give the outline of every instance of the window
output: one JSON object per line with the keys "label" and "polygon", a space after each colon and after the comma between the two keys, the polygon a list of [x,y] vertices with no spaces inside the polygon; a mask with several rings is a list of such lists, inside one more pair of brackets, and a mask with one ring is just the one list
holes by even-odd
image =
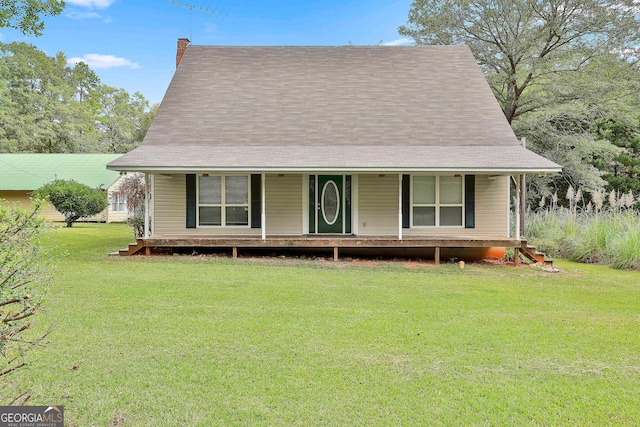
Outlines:
{"label": "window", "polygon": [[111,197],[111,211],[114,212],[125,212],[126,210],[125,200],[124,195],[120,194],[113,194],[112,192]]}
{"label": "window", "polygon": [[412,226],[420,227],[451,226],[463,226],[463,189],[461,176],[412,176]]}
{"label": "window", "polygon": [[249,176],[215,176],[201,175],[198,181],[198,217],[200,226],[249,226]]}

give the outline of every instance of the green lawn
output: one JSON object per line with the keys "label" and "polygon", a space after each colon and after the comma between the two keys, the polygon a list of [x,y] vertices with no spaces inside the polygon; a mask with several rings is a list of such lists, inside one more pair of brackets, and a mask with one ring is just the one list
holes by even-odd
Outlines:
{"label": "green lawn", "polygon": [[539,269],[467,265],[463,271],[455,265],[429,266],[413,269],[391,264],[362,268],[343,263],[232,260],[228,258],[169,257],[151,259],[110,257],[105,254],[133,241],[127,226],[78,224],[71,229],[59,228],[48,239],[62,254],[48,304],[49,316],[58,323],[48,345],[30,353],[31,366],[18,372],[4,392],[14,395],[27,391],[32,393],[31,405],[64,405],[68,426],[142,426],[279,425],[444,425],[536,425],[638,425],[640,418],[640,274],[560,261],[561,274],[546,274]]}

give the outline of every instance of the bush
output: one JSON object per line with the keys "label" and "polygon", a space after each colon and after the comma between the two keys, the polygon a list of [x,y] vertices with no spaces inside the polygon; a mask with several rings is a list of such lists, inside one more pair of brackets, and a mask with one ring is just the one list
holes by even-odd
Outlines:
{"label": "bush", "polygon": [[133,229],[135,238],[139,238],[144,236],[145,217],[145,194],[146,188],[144,175],[140,173],[135,173],[125,176],[122,180],[119,186],[113,192],[113,194],[123,196],[125,199],[128,211],[132,213],[127,222]]}
{"label": "bush", "polygon": [[65,222],[67,227],[71,227],[75,221],[98,214],[108,206],[108,201],[106,191],[100,188],[92,188],[84,184],[71,180],[56,180],[46,184],[35,192],[36,197],[46,198],[52,204],[56,210],[65,216]]}
{"label": "bush", "polygon": [[43,335],[33,333],[31,319],[41,308],[53,274],[49,256],[40,246],[41,236],[48,226],[45,220],[39,214],[43,201],[35,200],[32,209],[24,210],[0,200],[0,320],[0,353],[4,359],[4,366],[0,367],[0,376],[9,374],[26,364],[24,357],[25,353],[44,339],[48,332]]}

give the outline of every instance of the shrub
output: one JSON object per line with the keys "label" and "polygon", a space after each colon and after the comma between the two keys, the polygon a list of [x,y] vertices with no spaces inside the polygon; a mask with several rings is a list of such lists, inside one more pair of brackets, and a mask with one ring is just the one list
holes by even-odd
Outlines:
{"label": "shrub", "polygon": [[125,199],[128,211],[132,213],[131,217],[126,222],[132,227],[136,238],[144,236],[145,216],[145,194],[146,188],[144,175],[140,173],[134,173],[123,178],[120,184],[113,192],[113,194],[123,196]]}
{"label": "shrub", "polygon": [[71,227],[75,221],[98,214],[108,206],[108,201],[106,191],[100,188],[92,188],[84,184],[71,180],[55,180],[43,186],[35,192],[36,197],[46,198],[54,207],[57,211],[64,215],[67,227]]}
{"label": "shrub", "polygon": [[39,214],[43,201],[35,200],[33,206],[30,210],[23,210],[14,205],[9,205],[0,199],[0,354],[4,359],[4,366],[0,367],[0,376],[8,375],[26,364],[24,354],[43,340],[48,333],[40,334],[33,333],[31,318],[40,310],[53,274],[49,255],[40,246],[41,236],[48,226],[45,220]]}

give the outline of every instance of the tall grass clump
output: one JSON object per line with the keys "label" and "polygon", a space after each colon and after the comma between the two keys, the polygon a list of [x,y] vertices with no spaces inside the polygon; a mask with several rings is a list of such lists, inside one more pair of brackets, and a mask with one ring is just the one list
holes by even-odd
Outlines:
{"label": "tall grass clump", "polygon": [[557,256],[584,263],[608,264],[620,269],[640,270],[640,201],[630,192],[626,194],[618,194],[613,191],[607,195],[602,189],[590,194],[588,203],[582,191],[570,187],[566,196],[568,207],[559,206],[557,193],[553,196],[548,204],[543,197],[537,209],[527,211],[525,219],[527,236],[531,243],[547,254]]}
{"label": "tall grass clump", "polygon": [[623,234],[614,239],[610,246],[611,256],[613,260],[612,264],[615,268],[624,269],[640,270],[640,218],[636,211],[634,216],[625,223],[628,225],[628,230]]}

